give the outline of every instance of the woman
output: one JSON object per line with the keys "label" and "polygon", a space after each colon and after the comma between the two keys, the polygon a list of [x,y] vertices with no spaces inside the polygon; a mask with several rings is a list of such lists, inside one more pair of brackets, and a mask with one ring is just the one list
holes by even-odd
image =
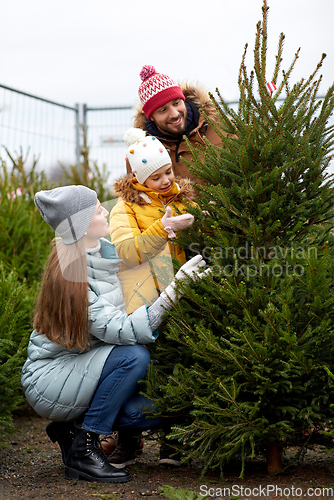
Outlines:
{"label": "woman", "polygon": [[[22,370],[22,383],[28,402],[40,415],[53,421],[47,428],[48,436],[60,445],[65,466],[65,478],[70,479],[82,479],[103,482],[124,482],[130,479],[128,471],[113,467],[102,452],[99,443],[99,434],[108,435],[112,430],[127,429],[133,433],[156,427],[160,422],[160,418],[147,418],[143,413],[143,407],[153,407],[151,402],[138,393],[138,381],[144,378],[150,360],[149,351],[143,346],[156,340],[158,327],[165,312],[176,299],[175,282],[171,283],[151,307],[142,306],[129,316],[125,313],[123,296],[117,273],[120,261],[112,244],[103,237],[109,235],[108,213],[100,203],[95,192],[84,186],[66,186],[47,191],[40,191],[35,196],[35,203],[43,218],[61,236],[55,242],[45,270],[34,318],[34,329],[29,342],[27,359]],[[189,278],[188,274],[201,275],[200,271],[205,262],[197,255],[178,270],[176,278]]]}

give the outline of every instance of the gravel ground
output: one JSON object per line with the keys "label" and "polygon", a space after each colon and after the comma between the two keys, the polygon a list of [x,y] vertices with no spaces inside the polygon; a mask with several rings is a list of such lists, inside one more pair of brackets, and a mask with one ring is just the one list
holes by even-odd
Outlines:
{"label": "gravel ground", "polygon": [[[64,478],[60,450],[57,444],[53,444],[46,435],[45,428],[49,421],[32,414],[14,418],[15,432],[10,438],[10,445],[0,451],[0,500],[45,500],[49,499],[66,500],[138,500],[143,498],[172,500],[178,498],[183,500],[204,498],[206,492],[209,499],[228,497],[228,487],[233,499],[260,498],[266,499],[283,498],[292,499],[304,497],[326,499],[334,497],[334,454],[330,455],[321,446],[316,446],[306,454],[303,461],[287,474],[273,477],[267,476],[264,459],[248,460],[244,479],[239,479],[239,469],[226,471],[224,478],[220,479],[218,474],[212,472],[200,479],[200,469],[197,465],[176,467],[158,464],[158,445],[154,442],[146,443],[143,454],[136,463],[128,467],[132,477],[128,483],[118,484],[92,483],[85,481],[69,481]],[[167,492],[166,484],[177,489],[174,496]],[[287,455],[292,454],[297,450],[289,449]],[[161,491],[165,486],[165,494]]]}

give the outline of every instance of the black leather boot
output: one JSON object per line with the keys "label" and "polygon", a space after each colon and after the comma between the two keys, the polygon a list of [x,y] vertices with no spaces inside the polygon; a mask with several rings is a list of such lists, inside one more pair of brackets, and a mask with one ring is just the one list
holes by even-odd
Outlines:
{"label": "black leather boot", "polygon": [[52,442],[58,442],[62,453],[62,459],[64,464],[66,463],[66,459],[71,448],[74,435],[74,422],[72,421],[70,422],[52,422],[46,427],[46,431],[49,437]]}
{"label": "black leather boot", "polygon": [[83,479],[90,481],[115,483],[120,482],[125,482],[130,479],[130,475],[128,471],[118,469],[109,464],[100,444],[99,435],[95,433],[87,431],[81,427],[75,425],[75,433],[72,445],[66,461],[65,472],[65,478],[74,480]]}

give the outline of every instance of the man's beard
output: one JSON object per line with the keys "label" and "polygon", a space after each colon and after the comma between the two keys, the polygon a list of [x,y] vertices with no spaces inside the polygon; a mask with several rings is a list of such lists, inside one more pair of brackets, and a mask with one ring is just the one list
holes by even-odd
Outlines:
{"label": "man's beard", "polygon": [[185,113],[180,113],[177,119],[173,121],[173,123],[177,123],[180,119],[182,117],[184,121],[183,122],[182,128],[174,129],[170,122],[162,125],[158,126],[156,122],[155,123],[156,126],[161,132],[170,136],[174,136],[176,137],[184,134],[186,130],[186,118]]}

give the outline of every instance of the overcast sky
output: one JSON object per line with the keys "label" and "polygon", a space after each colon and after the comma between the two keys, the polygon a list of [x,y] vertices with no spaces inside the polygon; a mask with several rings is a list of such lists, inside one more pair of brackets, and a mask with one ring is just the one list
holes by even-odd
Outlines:
{"label": "overcast sky", "polygon": [[[136,101],[140,70],[143,64],[155,65],[157,71],[164,73],[179,81],[183,80],[198,81],[212,92],[217,86],[226,100],[238,99],[237,79],[239,66],[245,43],[249,44],[248,69],[252,69],[256,22],[262,18],[262,0],[169,0],[165,2],[146,0],[58,0],[54,3],[43,0],[12,0],[2,2],[0,40],[0,83],[12,87],[69,105],[86,102],[89,106],[112,105],[131,105]],[[328,53],[322,71],[324,78],[320,91],[325,92],[333,81],[334,61],[334,0],[269,0],[268,78],[270,80],[280,32],[286,35],[282,69],[288,68],[297,49],[301,46],[301,54],[292,78],[292,83],[311,74],[323,52]]]}

